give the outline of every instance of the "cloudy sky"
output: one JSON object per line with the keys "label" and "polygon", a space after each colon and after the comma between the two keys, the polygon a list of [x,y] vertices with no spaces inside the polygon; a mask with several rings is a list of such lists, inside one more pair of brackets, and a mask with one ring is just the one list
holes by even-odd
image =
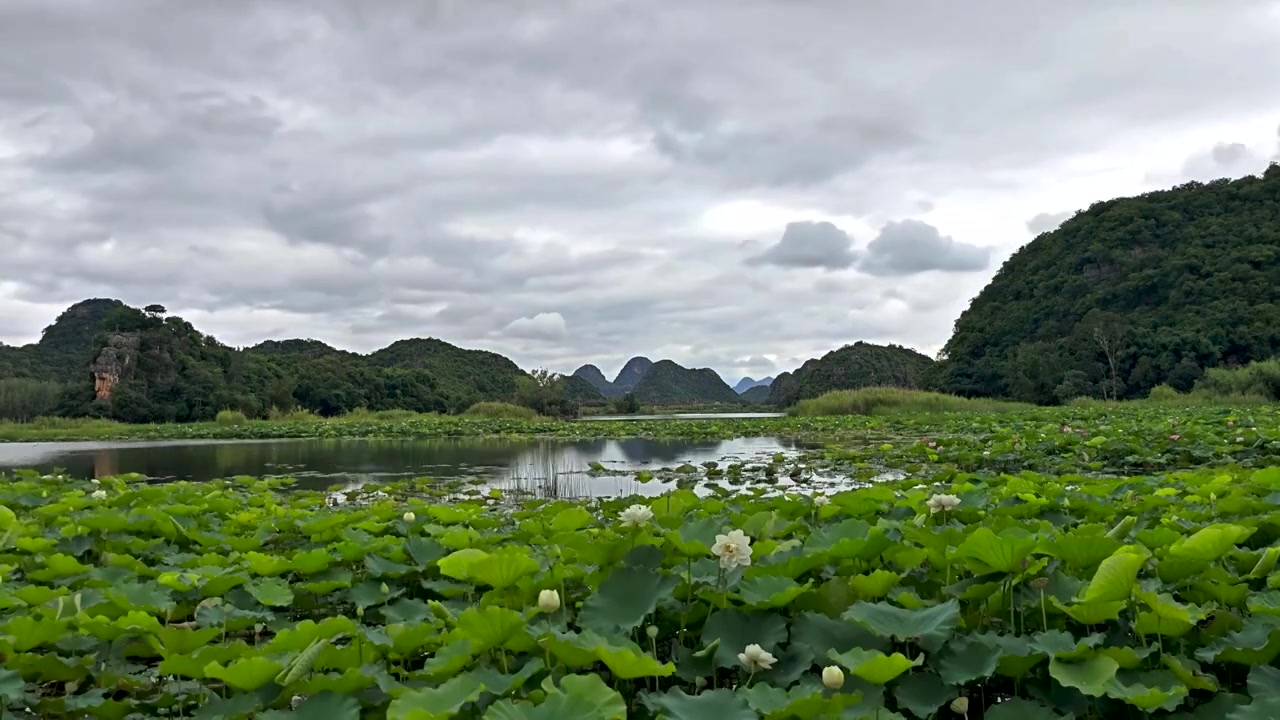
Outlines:
{"label": "cloudy sky", "polygon": [[1280,151],[1280,0],[973,0],[814,0],[342,1],[0,0],[0,324],[0,342],[27,343],[66,305],[92,295],[163,305],[231,344],[307,336],[363,352],[405,336],[429,336],[506,353],[523,366],[568,371],[589,360],[611,375],[634,353],[717,369],[727,377],[770,374],[851,341],[898,342],[933,353],[945,342],[956,316],[1014,249],[1091,202],[1186,181],[1260,172]]}

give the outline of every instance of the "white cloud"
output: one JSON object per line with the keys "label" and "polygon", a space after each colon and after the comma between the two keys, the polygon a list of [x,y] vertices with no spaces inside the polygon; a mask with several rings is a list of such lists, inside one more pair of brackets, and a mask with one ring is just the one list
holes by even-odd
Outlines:
{"label": "white cloud", "polygon": [[566,321],[560,313],[552,312],[550,313],[539,313],[531,317],[522,317],[512,321],[503,330],[503,334],[515,338],[522,338],[540,340],[558,340],[564,338],[567,333]]}

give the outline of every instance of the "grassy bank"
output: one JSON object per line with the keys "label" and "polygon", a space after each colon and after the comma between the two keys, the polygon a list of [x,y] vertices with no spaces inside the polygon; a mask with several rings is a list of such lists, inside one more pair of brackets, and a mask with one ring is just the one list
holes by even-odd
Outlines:
{"label": "grassy bank", "polygon": [[995,413],[1030,410],[1033,406],[1020,403],[986,399],[973,399],[932,392],[895,388],[874,387],[855,390],[832,391],[815,398],[803,400],[788,410],[789,414],[800,417],[851,415],[878,415],[916,413],[937,413],[956,412]]}

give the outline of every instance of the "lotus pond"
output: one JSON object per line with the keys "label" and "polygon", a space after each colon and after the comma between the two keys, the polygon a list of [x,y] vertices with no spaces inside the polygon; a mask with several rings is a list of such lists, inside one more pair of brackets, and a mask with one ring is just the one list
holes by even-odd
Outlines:
{"label": "lotus pond", "polygon": [[1011,719],[1138,717],[1260,719],[1280,716],[1280,574],[1280,468],[1225,467],[1118,479],[1078,475],[945,473],[815,497],[744,491],[700,497],[684,489],[646,500],[509,502],[495,491],[444,498],[412,481],[383,485],[360,502],[328,508],[320,492],[285,490],[286,480],[237,479],[155,485],[110,478],[96,482],[24,473],[0,483],[0,693],[8,717],[394,718],[580,719],[923,718]]}

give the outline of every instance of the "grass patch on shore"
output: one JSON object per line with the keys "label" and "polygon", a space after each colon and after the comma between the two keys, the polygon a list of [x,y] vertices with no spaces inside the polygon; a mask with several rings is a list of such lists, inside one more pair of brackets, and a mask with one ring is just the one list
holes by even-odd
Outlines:
{"label": "grass patch on shore", "polygon": [[903,413],[975,412],[981,413],[1004,412],[1031,409],[1031,405],[1015,402],[987,399],[974,399],[933,392],[883,387],[872,387],[863,389],[831,391],[815,398],[803,400],[788,410],[789,414],[803,417],[845,415],[877,415]]}

